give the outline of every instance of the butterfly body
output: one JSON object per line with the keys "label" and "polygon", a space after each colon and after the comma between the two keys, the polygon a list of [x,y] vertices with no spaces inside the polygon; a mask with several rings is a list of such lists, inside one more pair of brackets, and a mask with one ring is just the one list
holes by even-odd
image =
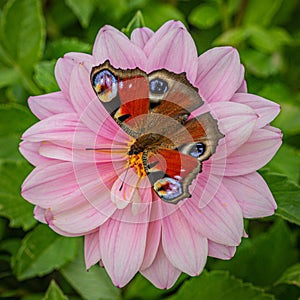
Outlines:
{"label": "butterfly body", "polygon": [[138,168],[135,164],[141,157],[143,170],[137,174],[147,174],[153,188],[157,195],[163,200],[169,203],[176,203],[181,200],[190,197],[189,186],[201,171],[202,161],[208,159],[215,151],[219,139],[223,137],[218,128],[217,122],[209,112],[193,118],[190,117],[192,112],[204,103],[196,90],[187,80],[184,73],[176,74],[163,69],[152,72],[148,74],[137,68],[125,70],[113,68],[108,61],[92,69],[91,84],[100,101],[119,126],[135,140],[128,149],[129,165]]}

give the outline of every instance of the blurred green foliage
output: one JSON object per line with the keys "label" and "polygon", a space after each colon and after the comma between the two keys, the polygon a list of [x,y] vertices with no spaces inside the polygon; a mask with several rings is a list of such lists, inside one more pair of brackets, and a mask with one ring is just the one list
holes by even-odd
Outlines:
{"label": "blurred green foliage", "polygon": [[[0,211],[0,298],[28,300],[41,299],[181,299],[189,298],[213,299],[299,299],[300,291],[299,238],[300,212],[300,158],[299,154],[300,140],[300,21],[300,4],[298,0],[208,0],[204,1],[180,0],[159,1],[138,0],[0,0]],[[67,52],[74,51],[90,53],[98,30],[105,24],[110,24],[129,35],[134,28],[144,26],[155,30],[169,19],[181,20],[189,29],[196,43],[199,54],[214,46],[229,45],[236,47],[246,68],[246,77],[249,91],[280,103],[282,111],[273,124],[282,129],[284,136],[284,146],[262,172],[279,204],[276,216],[261,220],[252,220],[246,222],[249,239],[244,240],[232,261],[222,261],[210,258],[205,273],[192,279],[183,274],[173,289],[167,291],[158,290],[139,274],[128,286],[121,290],[114,287],[104,270],[96,266],[87,273],[84,268],[82,253],[82,239],[59,237],[46,226],[37,224],[33,217],[33,207],[20,197],[20,185],[32,168],[18,152],[18,144],[22,132],[37,121],[27,107],[27,97],[59,90],[53,72],[56,60]]]}

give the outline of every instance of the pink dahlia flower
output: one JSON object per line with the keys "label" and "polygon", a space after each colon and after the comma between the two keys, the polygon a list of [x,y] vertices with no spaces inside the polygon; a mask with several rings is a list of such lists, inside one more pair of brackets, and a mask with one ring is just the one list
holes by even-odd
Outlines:
{"label": "pink dahlia flower", "polygon": [[[80,53],[68,53],[56,63],[55,75],[61,91],[29,98],[29,105],[32,111],[40,120],[23,134],[19,150],[35,168],[22,185],[22,196],[35,206],[35,218],[47,224],[57,233],[67,236],[85,236],[85,260],[87,269],[98,262],[105,268],[116,286],[123,287],[139,272],[159,288],[171,288],[182,271],[192,276],[201,274],[208,256],[224,259],[231,259],[244,234],[243,218],[254,218],[272,215],[277,206],[266,183],[256,171],[267,163],[280,147],[282,138],[280,130],[269,125],[279,112],[279,105],[255,95],[247,93],[243,67],[240,62],[238,52],[232,47],[213,48],[198,57],[194,42],[182,23],[170,20],[154,33],[148,28],[136,28],[129,39],[121,32],[110,26],[103,27],[97,35],[92,55]],[[220,133],[215,151],[210,157],[202,162],[202,169],[192,181],[189,187],[190,196],[175,204],[164,201],[154,190],[148,176],[143,176],[143,168],[131,159],[130,151],[133,139],[111,116],[97,96],[91,83],[92,68],[108,61],[113,68],[125,70],[138,68],[146,74],[163,69],[178,74],[184,72],[189,83],[196,88],[204,103],[191,113],[189,118],[209,113],[217,125]],[[105,82],[110,87],[112,82]]]}

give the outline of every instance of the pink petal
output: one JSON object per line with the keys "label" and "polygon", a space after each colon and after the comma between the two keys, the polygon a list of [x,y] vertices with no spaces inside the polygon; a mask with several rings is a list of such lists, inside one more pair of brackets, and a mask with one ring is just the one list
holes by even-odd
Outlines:
{"label": "pink petal", "polygon": [[78,64],[84,64],[86,68],[90,70],[92,66],[92,65],[96,64],[94,62],[94,58],[90,55],[82,53],[76,53],[72,52],[74,53],[67,53],[64,57],[59,59],[57,62],[55,69],[55,76],[59,86],[63,93],[66,98],[69,99],[69,86],[70,78],[72,71],[73,67]]}
{"label": "pink petal", "polygon": [[[249,136],[251,135],[256,123],[257,117],[256,113],[249,107],[245,105],[237,103],[229,102],[216,102],[209,105],[210,110],[212,114],[218,121],[218,127],[220,132],[224,134],[225,137],[221,138],[219,141],[216,153],[212,155],[215,160],[223,158],[227,156],[233,152],[248,140]],[[201,111],[201,108],[192,113],[196,116],[197,111]]]}
{"label": "pink petal", "polygon": [[123,69],[139,67],[142,68],[144,62],[146,58],[144,52],[137,46],[132,42],[122,33],[113,27],[106,24],[99,32],[96,38],[93,49],[93,54],[95,57],[98,64],[102,64],[105,60],[109,60],[114,67]]}
{"label": "pink petal", "polygon": [[[194,42],[192,38],[183,25],[180,27],[178,27],[166,33],[165,35],[161,36],[156,33],[154,35],[145,46],[145,52],[149,54],[147,65],[147,72],[164,68],[172,72],[178,73],[185,72],[188,80],[193,84],[195,81],[197,74],[197,50]],[[152,40],[156,39],[156,43],[153,44]]]}
{"label": "pink petal", "polygon": [[174,266],[180,270],[192,276],[199,275],[203,268],[206,262],[208,250],[207,239],[194,229],[190,223],[179,210],[178,210],[171,215],[166,217],[162,221],[162,243],[164,251],[167,257]]}
{"label": "pink petal", "polygon": [[148,40],[153,36],[154,32],[150,29],[146,27],[142,28],[137,28],[132,31],[131,36],[131,41],[136,45],[142,49],[143,49]]}
{"label": "pink petal", "polygon": [[95,170],[94,165],[87,165],[81,164],[76,166],[72,163],[53,163],[49,165],[41,165],[34,169],[24,182],[22,188],[22,194],[25,199],[43,208],[51,211],[51,216],[47,220],[49,225],[71,234],[85,233],[97,227],[107,220],[116,209],[110,201],[110,189],[109,182],[114,178],[105,178],[99,175],[99,170]]}
{"label": "pink petal", "polygon": [[68,100],[67,100],[62,92],[57,92],[53,93],[47,94],[36,96],[29,97],[28,103],[31,110],[39,119],[44,119],[56,114],[63,113],[70,113],[74,112],[74,110],[72,106]]}
{"label": "pink petal", "polygon": [[39,142],[50,141],[54,143],[59,145],[64,146],[71,148],[78,148],[82,149],[91,148],[99,148],[102,143],[103,145],[103,139],[99,136],[94,133],[82,123],[78,119],[77,114],[73,113],[66,113],[62,114],[54,115],[37,123],[31,127],[23,134],[22,139],[32,142]]}
{"label": "pink petal", "polygon": [[[208,238],[208,239],[218,243],[230,246],[238,246],[243,235],[243,217],[241,209],[237,202],[231,193],[222,183],[218,183],[218,187],[213,186],[208,190],[207,195],[211,190],[214,194],[209,197],[212,199],[204,208],[199,208],[198,205],[199,199],[197,194],[201,194],[203,188],[201,184],[198,184],[193,192],[191,199],[187,199],[186,203],[180,209],[189,222],[190,226],[192,226],[203,236]],[[214,180],[207,183],[209,184],[214,185]],[[199,177],[201,177],[200,173]]]}
{"label": "pink petal", "polygon": [[178,278],[181,273],[181,271],[174,267],[166,256],[163,249],[163,248],[160,242],[156,256],[154,261],[150,267],[144,270],[140,271],[143,276],[145,277],[153,284],[158,288],[163,289],[168,289],[172,287]]}
{"label": "pink petal", "polygon": [[144,50],[147,56],[149,56],[152,51],[166,34],[175,29],[185,29],[185,27],[183,23],[179,21],[170,20],[162,25],[152,36],[148,41],[145,46]]}
{"label": "pink petal", "polygon": [[267,185],[261,176],[256,172],[241,176],[228,177],[224,177],[223,181],[225,186],[229,189],[237,200],[242,210],[243,214],[245,218],[256,218],[268,216],[273,215],[275,210],[277,206],[271,193]]}
{"label": "pink petal", "polygon": [[19,150],[20,152],[32,165],[36,166],[40,164],[46,163],[51,161],[51,159],[49,158],[44,157],[39,153],[39,149],[41,144],[40,142],[34,143],[36,142],[22,141],[19,145]]}
{"label": "pink petal", "polygon": [[248,91],[246,80],[243,80],[242,84],[241,85],[237,91],[237,93],[247,93]]}
{"label": "pink petal", "polygon": [[224,166],[221,162],[219,170],[218,167],[218,163],[215,162],[213,173],[216,174],[230,176],[236,176],[243,175],[254,172],[259,169],[265,165],[270,161],[277,151],[282,143],[282,135],[280,131],[275,132],[268,129],[269,127],[268,125],[267,127],[254,131],[250,137],[247,142],[240,147],[234,152],[229,155],[226,160],[226,168],[224,174]]}
{"label": "pink petal", "polygon": [[280,106],[276,103],[263,98],[256,95],[250,94],[241,93],[237,93],[232,97],[231,101],[247,105],[253,109],[257,113],[259,117],[257,120],[256,128],[261,128],[268,124],[279,114],[280,110]]}
{"label": "pink petal", "polygon": [[35,206],[34,209],[34,217],[39,221],[42,223],[47,224],[47,222],[45,216],[45,212],[46,210],[38,206]]}
{"label": "pink petal", "polygon": [[146,248],[143,261],[141,268],[141,270],[143,270],[149,268],[152,264],[155,258],[158,254],[158,249],[160,244],[161,238],[161,222],[159,219],[158,221],[150,222],[149,224],[146,243]]}
{"label": "pink petal", "polygon": [[[58,159],[58,160],[78,162],[86,163],[87,162],[93,163],[102,162],[121,161],[125,163],[126,158],[128,150],[128,148],[121,149],[122,144],[121,146],[114,150],[114,146],[109,143],[106,145],[102,144],[101,146],[106,148],[102,152],[101,150],[85,149],[74,149],[57,145],[53,143],[47,142],[41,143],[33,143],[36,144],[41,145],[38,150],[38,152],[48,162],[47,158]],[[84,141],[81,142],[84,143]]]}
{"label": "pink petal", "polygon": [[119,287],[122,287],[128,283],[138,271],[140,269],[143,259],[145,251],[146,241],[148,226],[148,222],[140,222],[140,216],[143,220],[143,216],[137,215],[135,219],[135,223],[125,222],[123,220],[123,214],[131,214],[130,207],[128,207],[115,213],[107,222],[100,227],[99,236],[100,249],[102,256],[102,260],[104,265],[114,284]]}
{"label": "pink petal", "polygon": [[128,169],[125,169],[125,164],[123,170],[123,172],[116,180],[113,185],[111,191],[111,199],[118,209],[122,209],[125,208],[128,204],[134,201],[141,202],[141,200],[139,192],[137,186],[138,186],[138,182],[140,179],[132,168]]}
{"label": "pink petal", "polygon": [[218,47],[209,50],[200,56],[198,62],[198,70],[197,79],[195,85],[199,88],[199,92],[203,99],[209,102],[228,101],[240,87],[244,78],[244,69],[240,62],[239,55],[236,49],[229,47]]}
{"label": "pink petal", "polygon": [[84,241],[84,251],[86,268],[87,270],[101,259],[101,255],[99,243],[99,232],[98,230],[94,232],[86,235],[85,234]]}
{"label": "pink petal", "polygon": [[231,259],[234,255],[236,251],[236,247],[232,246],[228,246],[220,244],[214,242],[209,240],[208,243],[208,256],[209,256],[225,260]]}
{"label": "pink petal", "polygon": [[71,193],[78,188],[78,183],[74,174],[74,171],[72,163],[58,163],[54,161],[53,162],[37,166],[28,176],[23,183],[22,188],[22,196],[26,199],[32,203],[40,206],[46,208],[52,204],[55,203],[56,197],[63,197]]}
{"label": "pink petal", "polygon": [[[49,220],[53,217],[52,213],[50,209],[45,209],[38,206],[35,206],[34,211],[34,218],[41,222],[49,225]],[[52,230],[56,232],[61,235],[65,236],[74,237],[82,235],[81,233],[79,234],[72,234],[59,229],[54,226],[50,226]]]}

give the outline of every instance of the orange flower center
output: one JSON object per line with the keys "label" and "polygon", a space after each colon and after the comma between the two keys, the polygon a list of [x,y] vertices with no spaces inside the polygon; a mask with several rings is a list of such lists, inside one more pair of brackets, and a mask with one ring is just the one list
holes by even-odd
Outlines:
{"label": "orange flower center", "polygon": [[143,160],[142,158],[143,154],[142,152],[141,152],[137,154],[133,154],[129,156],[129,167],[134,167],[136,170],[139,177],[145,177],[147,174],[144,167]]}

